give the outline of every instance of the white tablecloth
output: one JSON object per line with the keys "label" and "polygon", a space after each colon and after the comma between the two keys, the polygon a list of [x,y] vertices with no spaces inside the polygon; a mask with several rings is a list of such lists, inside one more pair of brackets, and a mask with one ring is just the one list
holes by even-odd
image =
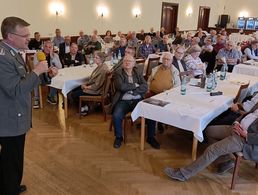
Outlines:
{"label": "white tablecloth", "polygon": [[250,35],[242,35],[237,33],[233,33],[229,35],[229,40],[235,43],[235,44],[240,43],[244,41],[248,41],[251,37]]}
{"label": "white tablecloth", "polygon": [[249,75],[254,76],[258,76],[258,62],[255,62],[254,65],[239,64],[235,66],[232,72],[235,73]]}
{"label": "white tablecloth", "polygon": [[[62,94],[63,94],[65,98],[69,92],[75,88],[86,82],[87,78],[89,78],[91,74],[93,71],[97,66],[96,64],[91,65],[93,66],[88,65],[84,65],[59,69],[58,75],[51,79],[51,83],[50,86],[62,90]],[[110,64],[109,66],[108,64],[109,68],[111,68]]]}
{"label": "white tablecloth", "polygon": [[131,114],[133,121],[137,119],[138,117],[142,117],[150,119],[174,126],[186,130],[192,131],[194,135],[199,141],[203,141],[203,134],[202,132],[210,122],[217,116],[226,110],[232,104],[233,100],[237,93],[241,84],[244,82],[250,82],[250,86],[257,85],[258,79],[255,82],[255,77],[252,77],[253,81],[249,81],[250,77],[246,79],[244,75],[233,74],[229,74],[228,80],[224,81],[219,81],[218,86],[214,91],[223,91],[223,95],[219,96],[210,96],[206,89],[202,89],[198,87],[187,86],[187,90],[186,95],[180,95],[180,87],[175,88],[162,93],[152,97],[155,99],[164,101],[170,103],[163,107],[154,105],[143,101],[139,102]]}

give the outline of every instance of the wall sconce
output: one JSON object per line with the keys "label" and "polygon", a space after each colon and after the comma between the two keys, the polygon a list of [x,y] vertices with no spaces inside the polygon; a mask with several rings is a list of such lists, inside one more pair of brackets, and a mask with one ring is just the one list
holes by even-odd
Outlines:
{"label": "wall sconce", "polygon": [[239,13],[239,17],[248,17],[249,13],[246,11],[242,11]]}
{"label": "wall sconce", "polygon": [[98,7],[97,8],[97,12],[99,17],[103,18],[107,16],[108,14],[108,8],[104,6],[100,6]]}
{"label": "wall sconce", "polygon": [[133,8],[132,13],[135,18],[138,18],[141,14],[141,10],[138,8]]}
{"label": "wall sconce", "polygon": [[193,12],[192,8],[190,7],[188,7],[186,11],[186,16],[191,16]]}
{"label": "wall sconce", "polygon": [[49,11],[53,14],[55,14],[57,16],[62,15],[64,12],[64,4],[60,2],[53,2],[51,3],[50,3],[49,7]]}

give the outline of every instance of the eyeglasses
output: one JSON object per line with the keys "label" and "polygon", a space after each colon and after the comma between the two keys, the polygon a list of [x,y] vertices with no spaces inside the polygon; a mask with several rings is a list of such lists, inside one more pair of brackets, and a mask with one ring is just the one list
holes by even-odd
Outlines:
{"label": "eyeglasses", "polygon": [[29,38],[30,36],[30,34],[22,35],[15,33],[11,32],[9,33],[23,38]]}
{"label": "eyeglasses", "polygon": [[177,51],[176,52],[176,53],[181,54],[181,55],[185,53]]}

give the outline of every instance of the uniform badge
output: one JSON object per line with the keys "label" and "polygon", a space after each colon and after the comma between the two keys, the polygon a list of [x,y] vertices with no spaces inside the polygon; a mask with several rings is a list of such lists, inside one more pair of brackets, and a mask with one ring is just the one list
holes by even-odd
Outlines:
{"label": "uniform badge", "polygon": [[15,56],[15,52],[12,50],[10,50],[11,55],[14,56]]}
{"label": "uniform badge", "polygon": [[3,48],[1,48],[0,53],[0,55],[5,55],[5,52]]}

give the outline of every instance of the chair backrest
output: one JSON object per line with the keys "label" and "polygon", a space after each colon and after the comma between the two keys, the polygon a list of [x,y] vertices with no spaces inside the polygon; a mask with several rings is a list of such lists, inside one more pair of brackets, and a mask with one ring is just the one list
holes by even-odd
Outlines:
{"label": "chair backrest", "polygon": [[145,77],[146,75],[146,79],[148,79],[149,75],[151,75],[152,69],[159,65],[159,61],[160,57],[155,57],[157,58],[149,58],[147,68],[146,73]]}
{"label": "chair backrest", "polygon": [[111,72],[107,72],[106,75],[105,82],[103,87],[103,91],[101,97],[103,102],[105,102],[105,104],[111,103],[110,102],[110,97],[111,95],[110,90],[111,86],[112,74]]}
{"label": "chair backrest", "polygon": [[247,92],[248,91],[246,91],[249,85],[249,83],[245,84],[243,84],[241,85],[235,98],[233,101],[234,103],[241,102],[241,98],[245,96],[243,94]]}
{"label": "chair backrest", "polygon": [[189,79],[194,77],[193,71],[191,70],[187,71],[183,71],[179,73],[180,79],[182,82],[182,78],[185,76],[189,77]]}
{"label": "chair backrest", "polygon": [[34,65],[33,61],[34,57],[33,55],[26,55],[26,65],[28,72],[30,72],[34,69]]}
{"label": "chair backrest", "polygon": [[141,60],[136,60],[136,64],[137,70],[140,75],[144,75],[143,74],[145,63],[145,59],[139,59]]}

